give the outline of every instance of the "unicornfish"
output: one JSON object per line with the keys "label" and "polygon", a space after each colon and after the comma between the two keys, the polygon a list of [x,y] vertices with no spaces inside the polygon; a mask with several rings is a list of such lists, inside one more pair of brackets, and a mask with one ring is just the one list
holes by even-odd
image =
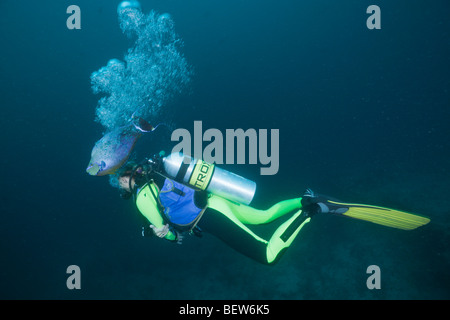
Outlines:
{"label": "unicornfish", "polygon": [[131,123],[128,125],[117,128],[104,135],[101,139],[96,142],[91,153],[91,159],[86,170],[87,173],[93,176],[102,176],[110,174],[114,174],[116,170],[120,168],[127,160],[133,149],[137,141],[144,133],[154,131],[156,128],[140,117],[136,117],[133,115]]}

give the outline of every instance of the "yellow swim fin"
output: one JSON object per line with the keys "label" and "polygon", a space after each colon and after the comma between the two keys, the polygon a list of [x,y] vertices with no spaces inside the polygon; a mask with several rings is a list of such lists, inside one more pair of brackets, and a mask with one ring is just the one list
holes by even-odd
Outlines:
{"label": "yellow swim fin", "polygon": [[338,201],[327,200],[326,204],[335,210],[330,210],[330,213],[336,213],[353,218],[367,221],[389,227],[405,230],[412,230],[429,223],[430,219],[426,217],[401,211],[391,209],[382,207],[360,204],[353,204],[337,202]]}

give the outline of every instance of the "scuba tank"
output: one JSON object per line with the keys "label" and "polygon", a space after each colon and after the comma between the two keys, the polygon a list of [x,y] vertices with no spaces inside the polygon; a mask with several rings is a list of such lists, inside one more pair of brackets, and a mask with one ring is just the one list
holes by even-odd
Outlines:
{"label": "scuba tank", "polygon": [[166,173],[177,181],[193,187],[197,189],[203,190],[222,197],[229,200],[249,205],[252,200],[256,190],[256,183],[233,173],[220,168],[205,161],[196,159],[181,153],[173,153],[168,156],[163,158],[163,165]]}

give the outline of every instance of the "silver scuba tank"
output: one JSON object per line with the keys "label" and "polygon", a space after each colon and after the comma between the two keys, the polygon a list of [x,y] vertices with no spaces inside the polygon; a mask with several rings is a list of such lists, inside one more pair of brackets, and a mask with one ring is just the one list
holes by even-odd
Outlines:
{"label": "silver scuba tank", "polygon": [[233,173],[218,167],[205,161],[196,159],[181,153],[173,153],[168,156],[163,158],[163,165],[166,173],[177,181],[201,190],[205,190],[211,193],[225,198],[229,200],[249,205],[253,198],[256,190],[256,183]]}

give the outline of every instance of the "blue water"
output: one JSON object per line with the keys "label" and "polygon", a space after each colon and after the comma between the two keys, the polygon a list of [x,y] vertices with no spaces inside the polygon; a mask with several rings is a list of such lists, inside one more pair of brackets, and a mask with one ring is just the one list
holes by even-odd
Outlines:
{"label": "blue water", "polygon": [[[431,224],[414,231],[395,230],[360,221],[323,216],[314,218],[275,267],[263,266],[235,252],[210,235],[200,238],[188,237],[181,246],[160,240],[140,237],[140,220],[131,202],[120,199],[106,177],[92,177],[85,173],[92,147],[105,130],[96,113],[101,95],[93,93],[90,76],[113,59],[123,60],[134,40],[121,33],[117,16],[118,1],[51,1],[41,2],[1,1],[0,6],[0,71],[2,176],[1,183],[0,299],[449,299],[450,175],[449,171],[450,65],[450,32],[447,1],[338,1],[221,1],[141,0],[143,12],[170,13],[176,34],[185,44],[178,49],[193,70],[189,83],[160,106],[163,111],[154,118],[192,131],[194,120],[201,120],[204,128],[280,129],[280,169],[275,176],[260,176],[258,165],[227,165],[223,167],[256,181],[258,190],[252,205],[264,209],[278,201],[298,196],[307,187],[346,201],[374,204],[431,216]],[[136,157],[171,149],[170,131],[162,129],[144,137],[136,144]],[[381,30],[366,29],[366,8],[373,3],[381,7]],[[81,8],[81,30],[66,29],[67,8],[74,3]],[[369,290],[366,285],[368,265],[379,265],[381,272],[381,290]],[[67,290],[67,266],[78,265],[81,270],[81,290]]]}

